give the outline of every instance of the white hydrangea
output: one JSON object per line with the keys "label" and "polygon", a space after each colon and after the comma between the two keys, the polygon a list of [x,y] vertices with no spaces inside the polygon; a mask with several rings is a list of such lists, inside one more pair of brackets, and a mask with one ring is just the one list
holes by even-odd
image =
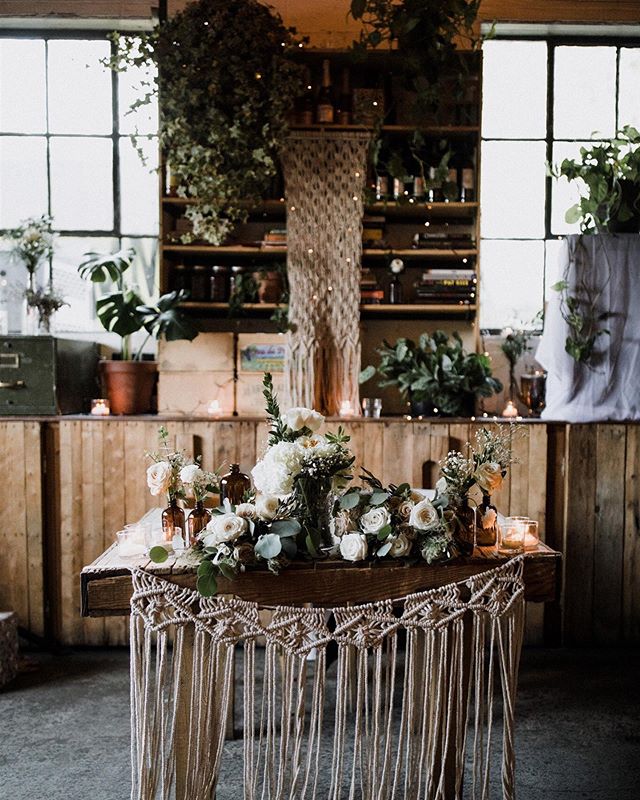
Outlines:
{"label": "white hydrangea", "polygon": [[295,443],[285,442],[279,442],[268,449],[263,459],[256,464],[252,471],[253,480],[257,491],[263,494],[282,497],[291,493],[295,477],[300,473],[302,457],[301,448],[297,447]]}

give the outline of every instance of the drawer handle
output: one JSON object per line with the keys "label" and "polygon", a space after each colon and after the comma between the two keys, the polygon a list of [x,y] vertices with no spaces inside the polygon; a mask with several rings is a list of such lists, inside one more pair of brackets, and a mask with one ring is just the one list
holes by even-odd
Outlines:
{"label": "drawer handle", "polygon": [[25,380],[17,380],[15,381],[0,381],[0,389],[21,389],[26,388]]}

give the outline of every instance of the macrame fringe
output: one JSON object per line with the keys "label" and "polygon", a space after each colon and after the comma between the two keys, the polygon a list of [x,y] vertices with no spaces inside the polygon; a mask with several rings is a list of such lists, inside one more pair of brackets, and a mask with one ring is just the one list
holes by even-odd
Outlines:
{"label": "macrame fringe", "polygon": [[[466,581],[395,600],[329,610],[314,608],[276,608],[269,623],[261,623],[258,605],[233,598],[205,598],[147,573],[135,569],[131,621],[132,800],[211,800],[221,771],[225,732],[232,705],[235,650],[243,656],[243,800],[459,800],[465,774],[465,797],[489,800],[492,774],[495,770],[494,703],[496,677],[502,690],[501,782],[504,800],[515,799],[514,708],[524,617],[523,561],[521,557]],[[337,644],[335,697],[327,679],[327,646]],[[261,678],[257,663],[256,642],[260,636],[266,640]],[[398,637],[407,639],[403,655]]]}

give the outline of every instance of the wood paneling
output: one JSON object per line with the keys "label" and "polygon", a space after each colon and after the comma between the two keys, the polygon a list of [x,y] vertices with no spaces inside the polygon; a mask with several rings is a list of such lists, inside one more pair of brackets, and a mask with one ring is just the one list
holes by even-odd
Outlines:
{"label": "wood paneling", "polygon": [[[79,613],[79,571],[113,542],[114,532],[163,501],[148,494],[145,477],[146,452],[156,448],[159,420],[64,418],[54,421],[0,421],[1,508],[10,510],[0,531],[0,606],[17,611],[22,626],[41,636],[45,631],[45,598],[50,598],[52,634],[66,644],[126,643],[125,620],[82,620]],[[503,514],[526,514],[539,520],[542,540],[564,553],[562,595],[557,604],[527,606],[527,642],[558,641],[561,617],[566,641],[573,643],[640,642],[640,424],[589,424],[585,425],[525,425],[526,437],[515,436],[513,446],[517,462],[494,501]],[[363,464],[386,482],[410,481],[413,485],[432,485],[440,461],[450,449],[460,449],[482,422],[369,420],[343,420],[356,456],[355,476]],[[263,420],[165,420],[171,443],[201,457],[205,468],[223,467],[236,460],[246,472],[263,452],[268,428]],[[47,442],[47,472],[43,472],[41,439]],[[43,579],[43,550],[48,559]]]}

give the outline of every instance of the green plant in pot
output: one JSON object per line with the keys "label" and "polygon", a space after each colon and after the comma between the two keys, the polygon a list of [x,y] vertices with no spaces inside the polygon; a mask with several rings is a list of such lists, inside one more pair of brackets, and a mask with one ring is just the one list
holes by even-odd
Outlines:
{"label": "green plant in pot", "polygon": [[490,359],[487,355],[467,352],[458,333],[454,332],[450,340],[444,331],[439,330],[430,335],[424,332],[417,343],[410,339],[400,338],[392,345],[385,340],[377,352],[380,357],[380,365],[365,367],[360,376],[360,383],[365,382],[377,374],[382,378],[378,385],[382,388],[393,386],[410,402],[412,414],[427,416],[463,416],[472,414],[476,398],[490,396],[503,389],[501,382],[492,376]]}
{"label": "green plant in pot", "polygon": [[[95,283],[113,282],[116,289],[96,300],[96,314],[106,331],[115,333],[121,337],[121,348],[120,359],[102,362],[103,375],[112,413],[119,414],[135,414],[149,412],[157,374],[157,362],[142,359],[144,348],[150,337],[158,339],[163,335],[167,340],[194,339],[198,333],[197,327],[179,310],[179,305],[188,295],[182,291],[164,294],[153,304],[145,305],[135,288],[127,285],[125,275],[136,255],[133,249],[124,249],[112,254],[87,253],[78,270],[81,277]],[[143,329],[147,335],[135,352],[132,348],[132,336]]]}
{"label": "green plant in pot", "polygon": [[568,224],[579,222],[583,233],[638,233],[640,229],[640,134],[634,126],[626,125],[620,130],[615,138],[587,147],[580,147],[580,159],[564,159],[559,166],[549,168],[550,174],[557,178],[565,177],[570,181],[581,181],[586,189],[579,202],[567,210],[564,218]]}

